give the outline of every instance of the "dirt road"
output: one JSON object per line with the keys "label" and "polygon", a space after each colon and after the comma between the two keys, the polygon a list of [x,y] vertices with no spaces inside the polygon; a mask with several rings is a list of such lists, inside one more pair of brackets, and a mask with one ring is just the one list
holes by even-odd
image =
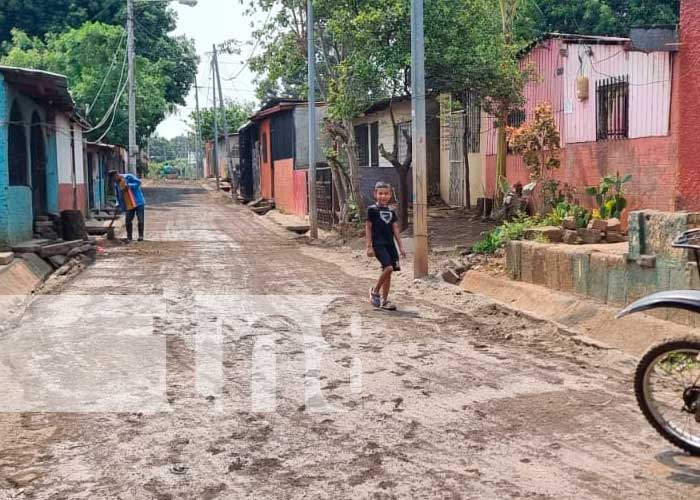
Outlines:
{"label": "dirt road", "polygon": [[[633,361],[616,351],[598,349],[564,335],[554,327],[493,306],[487,301],[429,283],[416,284],[407,276],[397,278],[399,313],[381,313],[368,306],[367,292],[375,267],[353,253],[305,247],[274,230],[243,208],[224,205],[198,186],[168,185],[148,190],[147,243],[112,248],[84,273],[50,297],[39,297],[20,323],[0,333],[0,397],[0,499],[264,499],[268,498],[575,499],[690,499],[700,492],[700,462],[677,453],[650,430],[634,404],[630,383]],[[129,310],[154,309],[146,336],[128,320]],[[99,311],[81,318],[80,309]]]}

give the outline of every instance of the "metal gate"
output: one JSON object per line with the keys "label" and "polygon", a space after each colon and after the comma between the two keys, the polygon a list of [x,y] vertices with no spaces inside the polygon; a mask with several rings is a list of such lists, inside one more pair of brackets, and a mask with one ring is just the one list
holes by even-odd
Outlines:
{"label": "metal gate", "polygon": [[326,168],[317,170],[316,185],[317,211],[317,218],[319,227],[328,230],[332,230],[336,221],[334,206],[332,172],[330,168]]}

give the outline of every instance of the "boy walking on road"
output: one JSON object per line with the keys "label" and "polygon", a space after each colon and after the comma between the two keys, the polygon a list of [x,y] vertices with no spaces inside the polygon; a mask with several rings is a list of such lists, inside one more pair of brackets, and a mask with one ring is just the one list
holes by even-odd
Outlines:
{"label": "boy walking on road", "polygon": [[390,185],[384,182],[377,182],[374,193],[376,203],[368,208],[367,214],[366,231],[367,253],[368,257],[376,257],[381,264],[382,272],[375,286],[370,289],[370,299],[373,306],[391,311],[396,310],[396,306],[390,302],[388,298],[390,290],[392,273],[400,270],[399,255],[397,251],[397,244],[402,257],[406,256],[401,240],[397,214],[389,206],[392,196],[392,191]]}
{"label": "boy walking on road", "polygon": [[120,174],[116,171],[109,171],[109,178],[114,187],[120,209],[126,213],[125,222],[127,234],[127,240],[132,242],[133,236],[133,221],[135,216],[138,217],[138,241],[144,241],[145,211],[145,201],[141,186],[141,180],[133,174]]}

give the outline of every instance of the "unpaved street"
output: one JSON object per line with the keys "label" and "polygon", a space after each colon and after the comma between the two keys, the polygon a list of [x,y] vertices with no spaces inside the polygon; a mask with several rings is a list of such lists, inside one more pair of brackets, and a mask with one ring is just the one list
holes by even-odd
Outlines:
{"label": "unpaved street", "polygon": [[[700,461],[684,456],[657,437],[638,412],[631,388],[632,360],[615,351],[596,348],[574,339],[554,327],[493,306],[485,300],[412,282],[408,277],[397,279],[399,314],[375,312],[367,302],[368,275],[377,269],[348,252],[304,247],[243,208],[226,205],[200,187],[170,184],[148,190],[147,243],[113,247],[77,278],[29,310],[21,322],[0,332],[0,389],[17,407],[0,414],[0,499],[270,499],[274,498],[567,499],[691,499],[700,492]],[[118,408],[107,411],[89,403],[108,402],[110,394],[79,393],[87,408],[71,408],[71,386],[53,375],[47,388],[34,378],[43,366],[64,366],[69,373],[73,357],[92,360],[96,387],[109,387],[109,380],[154,367],[154,378],[142,377],[135,390],[152,395],[161,407],[138,410],[134,401],[116,400]],[[148,336],[124,337],[133,326],[106,318],[124,304],[119,297],[163,298]],[[85,319],[66,328],[54,324],[66,311],[47,318],[35,313],[51,307],[51,301],[74,296],[96,297],[105,316],[102,325]],[[319,336],[307,335],[318,308]],[[115,383],[114,395],[125,388]]]}

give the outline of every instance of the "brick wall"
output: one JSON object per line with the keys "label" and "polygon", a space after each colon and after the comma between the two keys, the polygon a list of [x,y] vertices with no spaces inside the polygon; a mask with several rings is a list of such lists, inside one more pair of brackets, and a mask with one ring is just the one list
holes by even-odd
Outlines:
{"label": "brick wall", "polygon": [[698,62],[700,58],[700,3],[696,0],[682,0],[680,29],[681,35],[681,47],[679,55],[680,63],[677,72],[681,75],[679,79],[681,107],[680,105],[679,144],[679,173],[677,181],[677,194],[676,209],[695,210],[700,209],[700,66]]}
{"label": "brick wall", "polygon": [[[576,188],[581,204],[594,209],[595,201],[585,194],[585,188],[598,184],[601,178],[608,174],[613,175],[618,171],[621,175],[632,174],[632,180],[625,186],[628,202],[628,209],[633,210],[645,208],[666,211],[674,211],[678,150],[675,136],[655,137],[615,141],[569,144],[562,152],[562,167],[555,173],[555,178]],[[529,181],[528,174],[519,156],[508,156],[508,178],[510,183],[520,182],[526,185]],[[487,193],[494,193],[495,179],[496,156],[487,156]]]}

